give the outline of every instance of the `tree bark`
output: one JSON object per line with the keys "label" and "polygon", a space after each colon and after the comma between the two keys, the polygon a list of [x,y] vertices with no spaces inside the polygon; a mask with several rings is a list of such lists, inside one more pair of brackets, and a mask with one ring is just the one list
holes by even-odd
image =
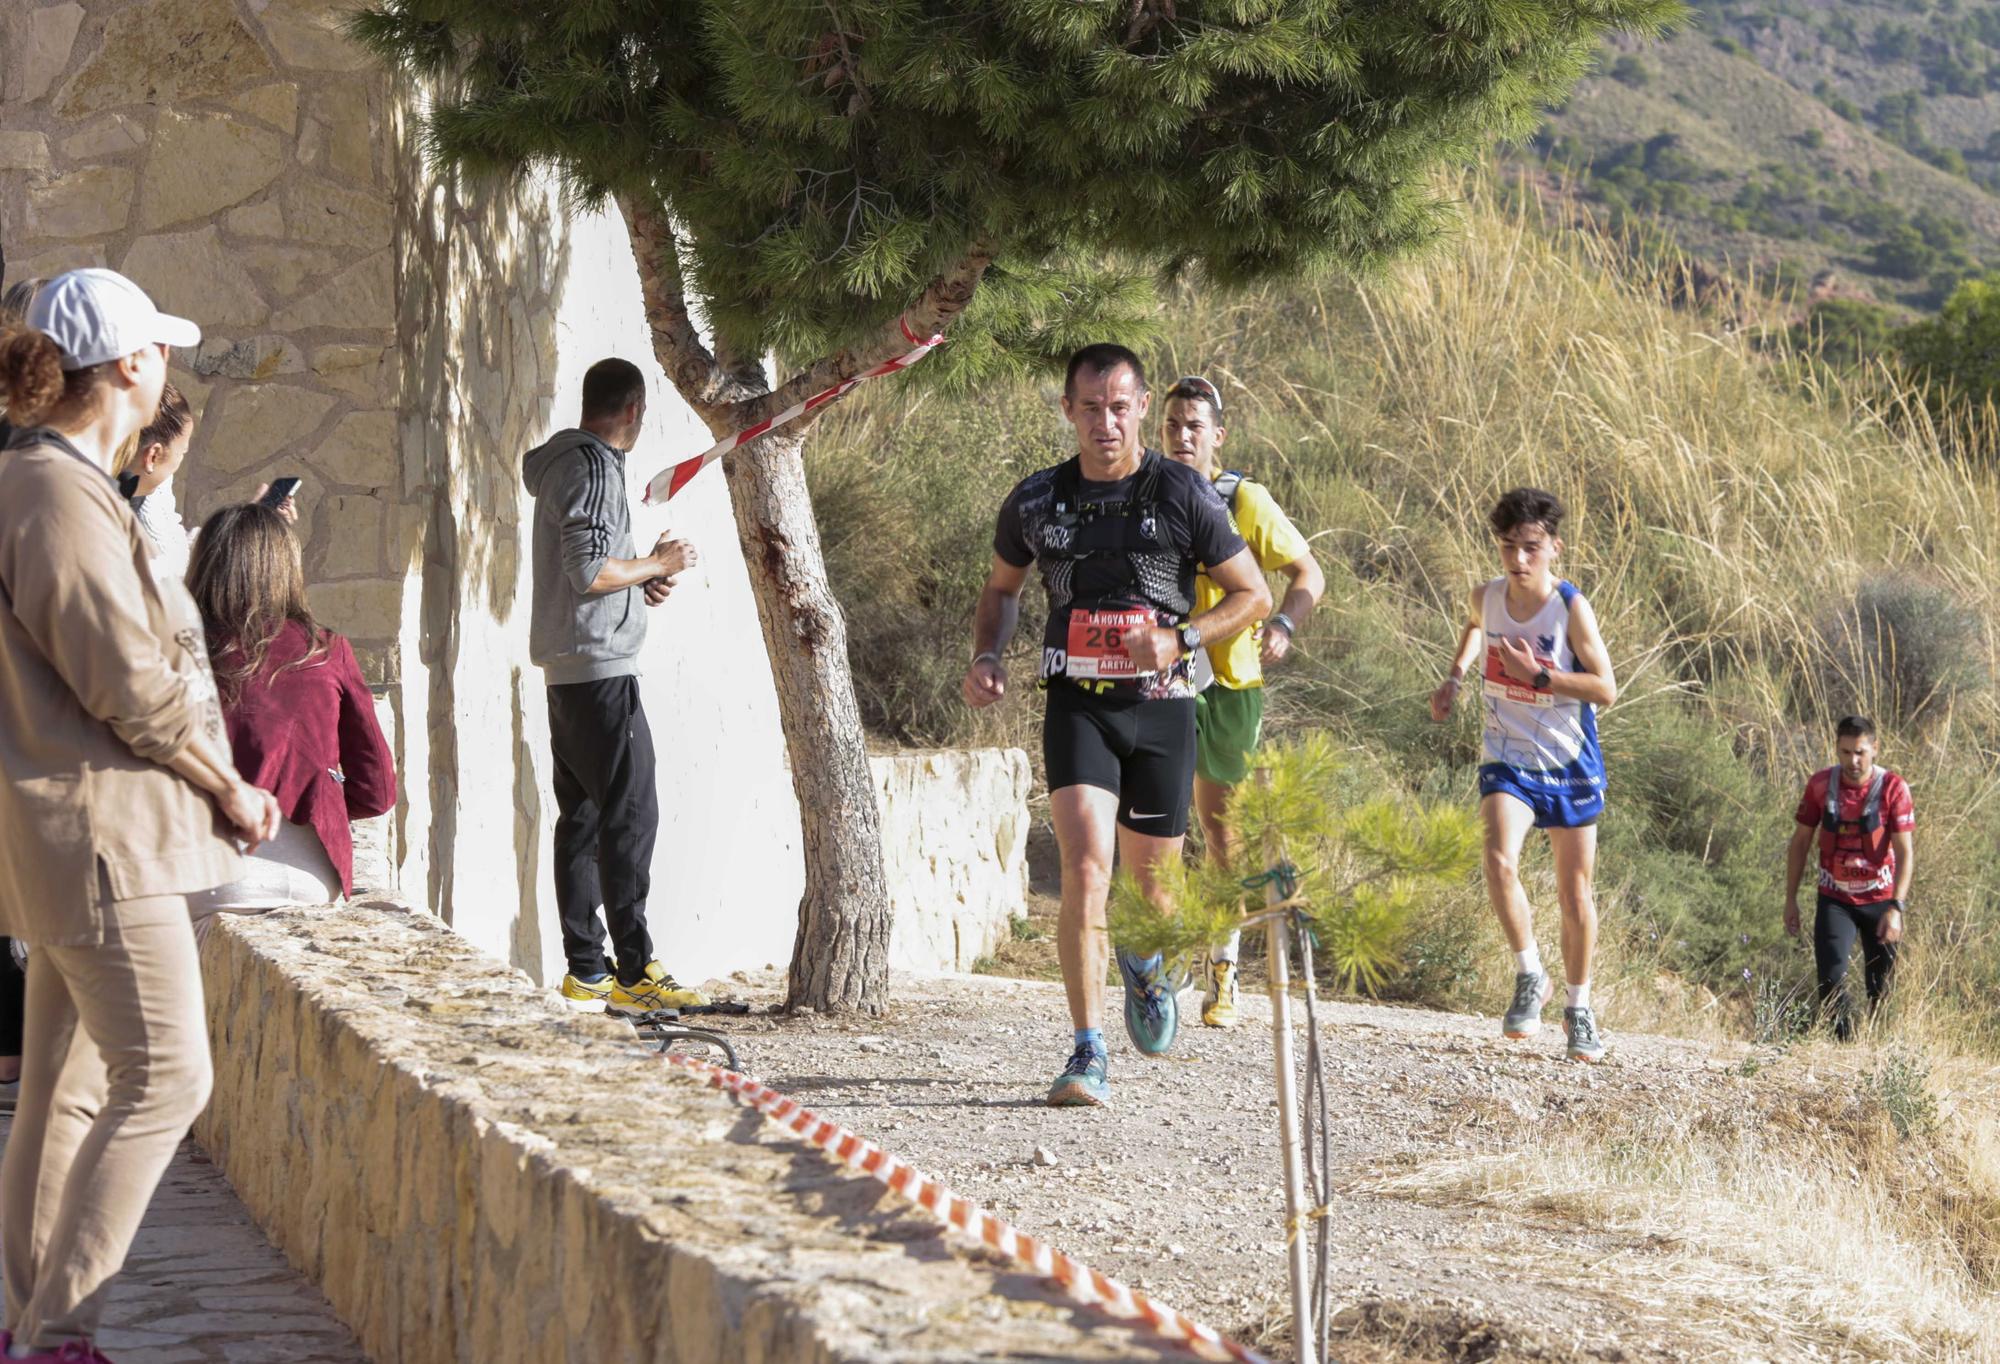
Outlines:
{"label": "tree bark", "polygon": [[[891,915],[883,864],[879,814],[849,662],[844,618],[829,585],[801,458],[807,419],[733,453],[722,461],[774,680],[801,820],[805,877],[785,1008],[880,1013],[886,1008]],[[751,424],[908,348],[900,334],[824,357],[774,390],[760,360],[735,354],[723,340],[706,346],[690,318],[672,224],[663,209],[626,200],[621,203],[639,267],[646,314],[658,358],[677,390],[718,437]],[[928,337],[964,309],[992,256],[981,247],[926,289],[906,315],[912,330]]]}
{"label": "tree bark", "polygon": [[884,871],[878,806],[849,665],[844,617],[827,581],[802,458],[803,437],[780,433],[760,443],[755,458],[722,461],[772,667],[802,825],[805,883],[788,983],[786,1008],[879,1013],[886,1007],[891,913]]}

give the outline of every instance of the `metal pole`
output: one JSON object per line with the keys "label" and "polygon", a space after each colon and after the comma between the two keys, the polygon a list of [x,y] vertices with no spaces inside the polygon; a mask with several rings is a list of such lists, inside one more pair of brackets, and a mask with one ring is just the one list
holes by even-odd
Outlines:
{"label": "metal pole", "polygon": [[[1315,1325],[1310,1306],[1309,1242],[1301,1219],[1307,1211],[1304,1188],[1304,1165],[1292,1046],[1288,915],[1279,914],[1266,923],[1269,986],[1274,1032],[1275,1075],[1280,1119],[1286,1206],[1287,1250],[1297,1364],[1318,1364]],[[1264,852],[1269,867],[1284,861],[1284,849],[1278,836],[1269,837]],[[1266,883],[1267,907],[1284,898],[1275,879]],[[1269,771],[1260,768],[1255,775],[1259,786],[1269,785]]]}

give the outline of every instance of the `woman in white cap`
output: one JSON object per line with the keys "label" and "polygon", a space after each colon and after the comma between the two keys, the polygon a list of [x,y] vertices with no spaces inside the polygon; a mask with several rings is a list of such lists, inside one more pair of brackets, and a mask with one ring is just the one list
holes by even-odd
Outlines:
{"label": "woman in white cap", "polygon": [[147,1205],[180,1139],[206,1102],[212,1080],[188,895],[232,879],[241,865],[235,839],[253,847],[274,834],[280,817],[273,796],[242,781],[231,759],[196,608],[182,584],[157,570],[147,540],[109,473],[118,452],[158,411],[169,346],[197,344],[196,325],[161,313],[135,284],[112,271],[87,269],[55,277],[37,293],[24,326],[0,332],[0,395],[15,430],[0,470],[0,931],[29,943],[25,1049],[18,1107],[0,1166],[0,1251],[10,1329],[0,1336],[6,1359],[105,1364],[89,1339]]}

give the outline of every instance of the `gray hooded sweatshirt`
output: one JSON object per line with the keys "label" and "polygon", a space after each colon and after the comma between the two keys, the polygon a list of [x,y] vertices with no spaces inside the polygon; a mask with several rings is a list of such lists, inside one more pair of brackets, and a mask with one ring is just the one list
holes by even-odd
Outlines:
{"label": "gray hooded sweatshirt", "polygon": [[529,654],[551,686],[593,681],[638,673],[638,657],[647,630],[642,587],[592,595],[587,591],[608,558],[636,559],[625,479],[625,455],[587,431],[571,429],[560,432],[524,456],[523,481],[535,501],[532,541],[532,605]]}

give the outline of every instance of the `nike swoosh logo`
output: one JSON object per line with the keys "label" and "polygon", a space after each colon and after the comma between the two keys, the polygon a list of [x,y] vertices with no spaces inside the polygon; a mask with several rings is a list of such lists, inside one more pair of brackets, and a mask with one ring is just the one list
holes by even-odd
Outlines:
{"label": "nike swoosh logo", "polygon": [[1144,813],[1135,810],[1128,813],[1128,819],[1156,819],[1168,817],[1170,812]]}

